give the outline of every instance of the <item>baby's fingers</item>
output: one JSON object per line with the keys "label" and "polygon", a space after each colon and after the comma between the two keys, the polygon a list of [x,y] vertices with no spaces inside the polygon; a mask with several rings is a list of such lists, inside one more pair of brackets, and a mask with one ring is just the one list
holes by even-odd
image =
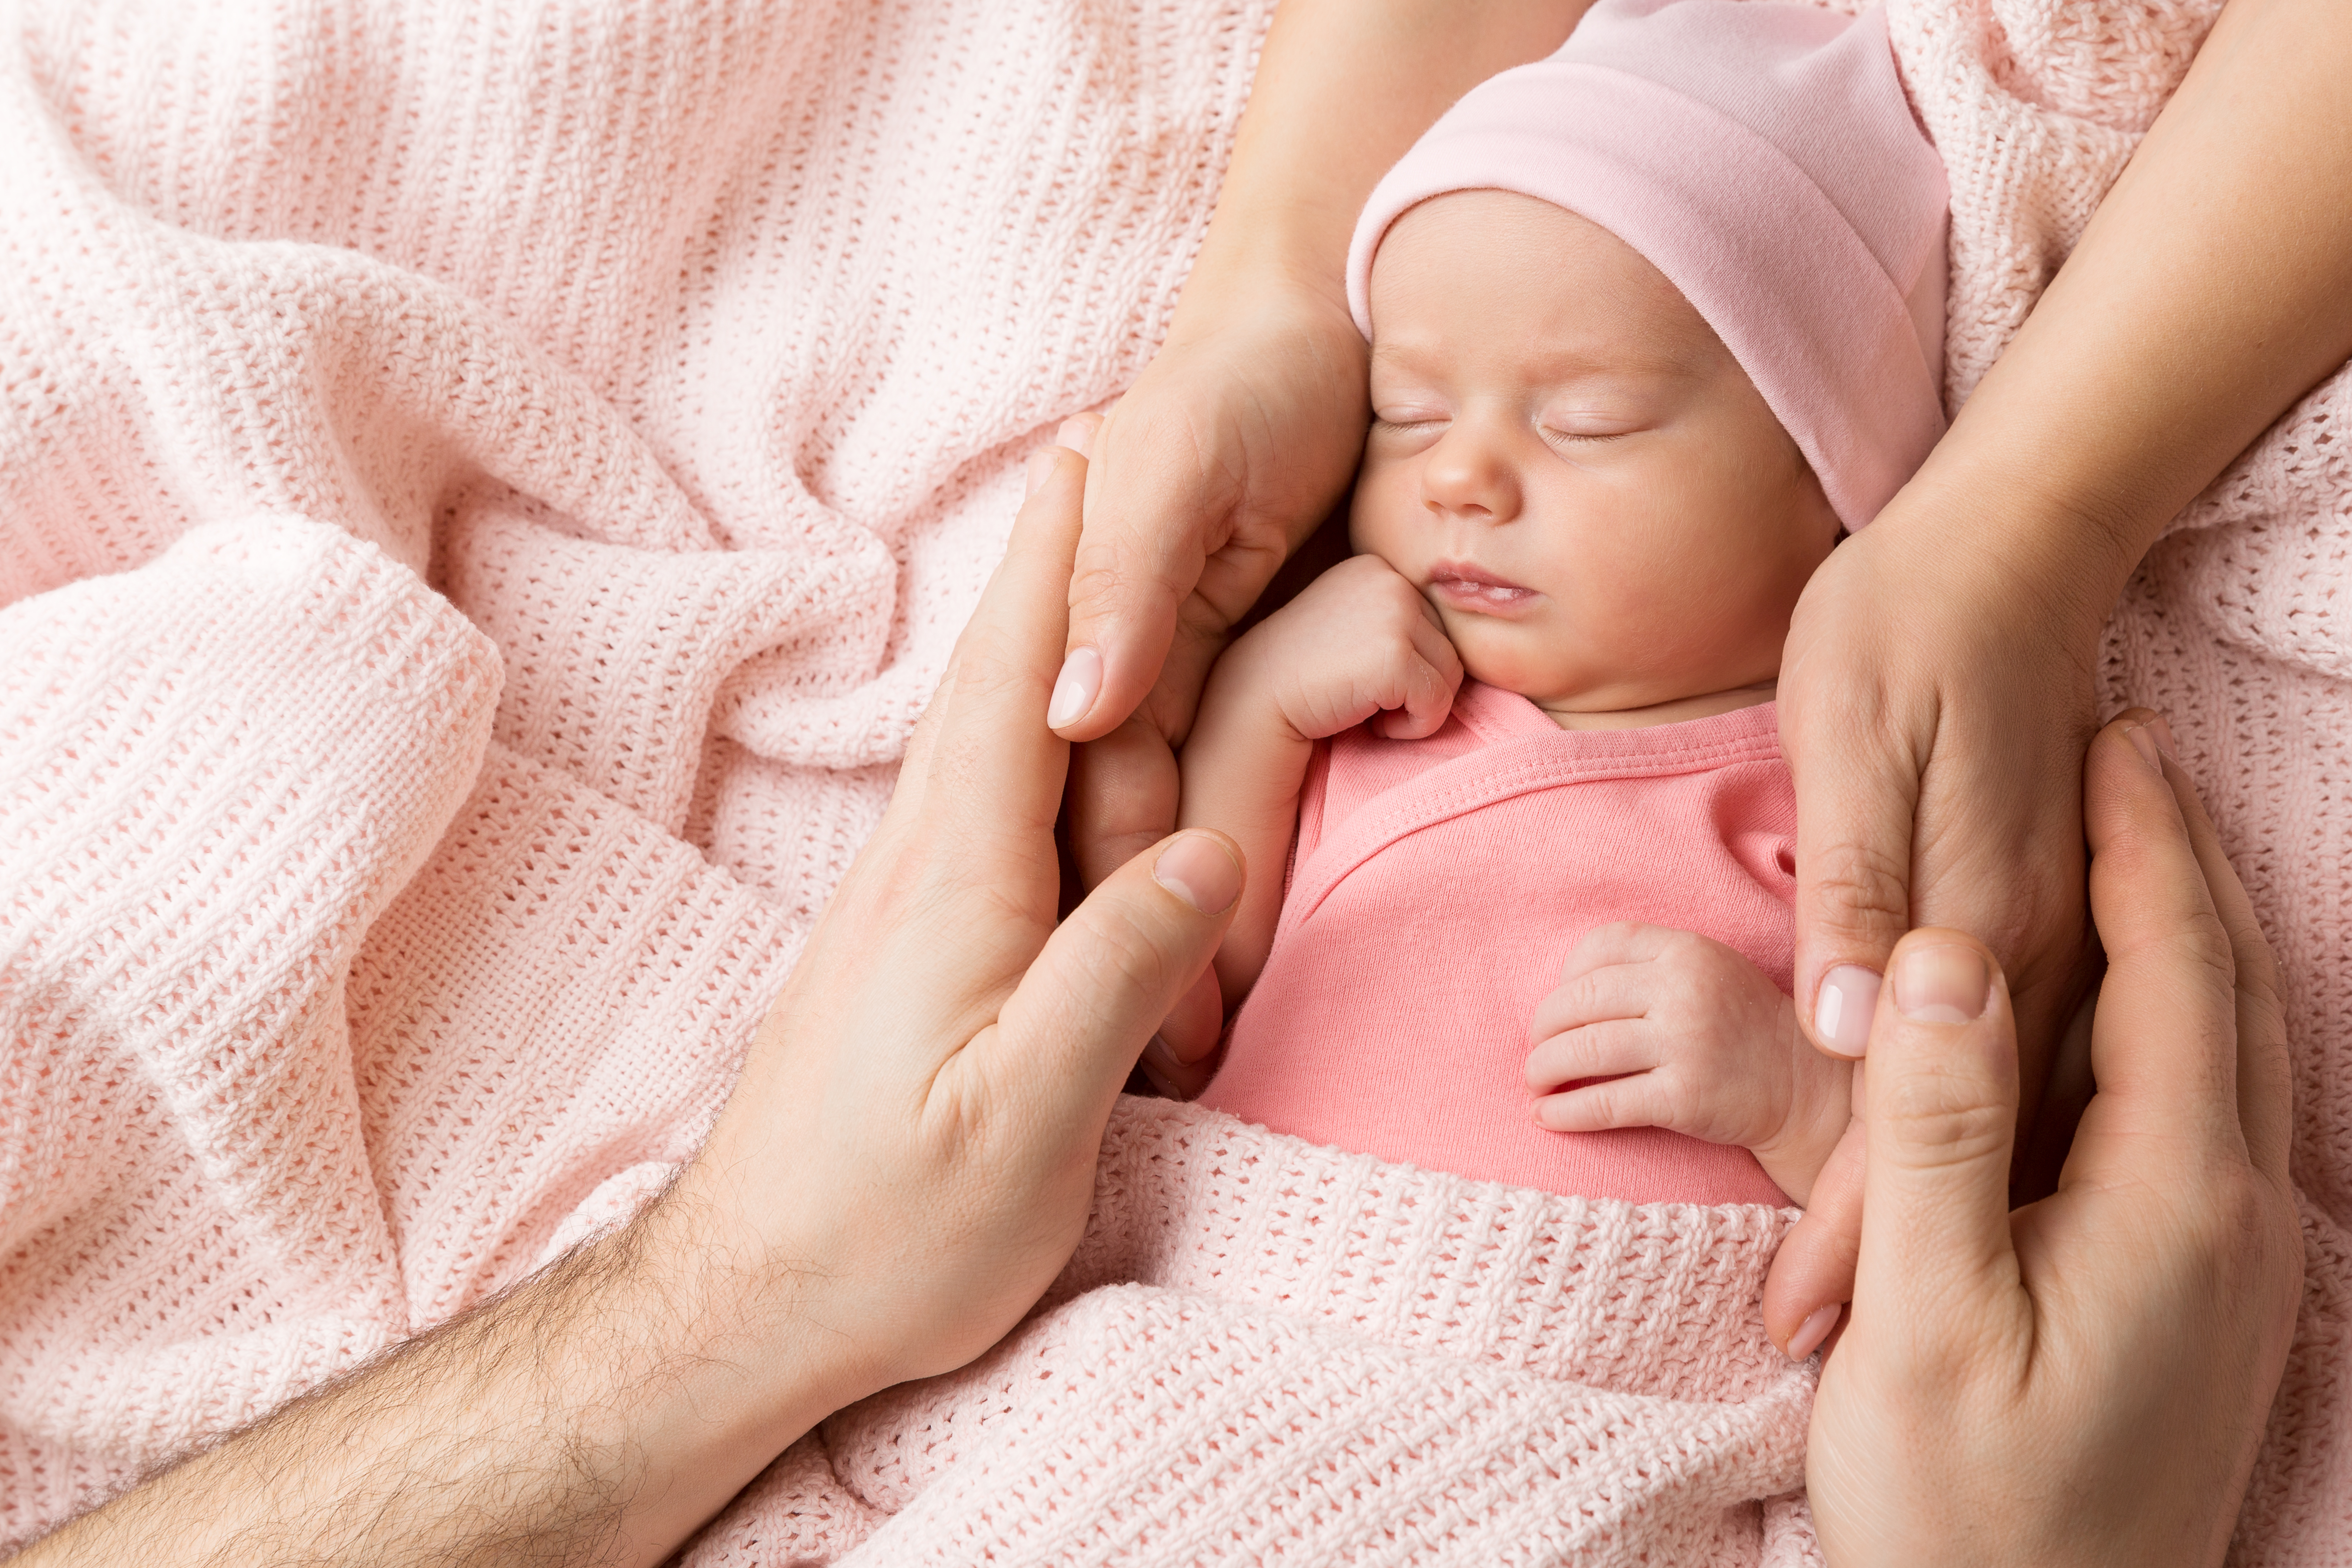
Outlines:
{"label": "baby's fingers", "polygon": [[1615,921],[1595,927],[1580,938],[1563,963],[1561,976],[1564,985],[1577,977],[1608,966],[1646,963],[1659,957],[1679,933],[1668,928],[1627,921]]}
{"label": "baby's fingers", "polygon": [[1535,1042],[1589,1026],[1616,1020],[1638,1020],[1649,1015],[1652,989],[1643,972],[1636,965],[1614,964],[1573,975],[1548,994],[1538,1005],[1530,1024],[1529,1039]]}
{"label": "baby's fingers", "polygon": [[1642,1019],[1608,1021],[1581,1026],[1542,1039],[1529,1054],[1525,1067],[1528,1088],[1541,1091],[1582,1079],[1604,1078],[1642,1071],[1659,1064],[1655,1033]]}
{"label": "baby's fingers", "polygon": [[1447,721],[1463,674],[1457,655],[1442,632],[1434,628],[1415,630],[1406,657],[1402,710],[1390,712],[1381,720],[1381,732],[1390,739],[1418,740],[1433,734]]}
{"label": "baby's fingers", "polygon": [[1534,1102],[1533,1114],[1538,1124],[1549,1130],[1564,1132],[1595,1131],[1623,1128],[1672,1125],[1675,1100],[1656,1071],[1644,1071],[1542,1097]]}

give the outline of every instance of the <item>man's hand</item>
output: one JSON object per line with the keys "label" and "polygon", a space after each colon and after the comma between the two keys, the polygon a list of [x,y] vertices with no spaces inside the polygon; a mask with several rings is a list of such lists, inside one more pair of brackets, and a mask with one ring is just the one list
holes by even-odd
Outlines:
{"label": "man's hand", "polygon": [[585,1246],[498,1300],[373,1362],[51,1534],[22,1558],[30,1564],[582,1563],[649,1564],[663,1559],[796,1437],[832,1410],[891,1383],[959,1366],[1011,1329],[1060,1269],[1082,1231],[1106,1117],[1146,1037],[1209,963],[1243,885],[1240,858],[1218,834],[1187,831],[1119,868],[1058,927],[1055,826],[1067,748],[1043,723],[1062,640],[1085,463],[1063,450],[1046,456],[1005,556],[916,736],[886,819],[821,921],[704,1148],[667,1194],[624,1230]]}
{"label": "man's hand", "polygon": [[755,1221],[747,1246],[773,1263],[801,1320],[857,1349],[860,1391],[959,1367],[1013,1328],[1065,1263],[1085,1224],[1101,1131],[1118,1089],[1160,1018],[1206,969],[1243,888],[1242,858],[1223,835],[1192,830],[1160,843],[1117,869],[1058,926],[1059,866],[1053,841],[1067,749],[1042,723],[1060,647],[1085,460],[1057,446],[1036,461],[1041,485],[909,750],[890,809],[819,924],[697,1167],[719,1185],[726,1210]]}

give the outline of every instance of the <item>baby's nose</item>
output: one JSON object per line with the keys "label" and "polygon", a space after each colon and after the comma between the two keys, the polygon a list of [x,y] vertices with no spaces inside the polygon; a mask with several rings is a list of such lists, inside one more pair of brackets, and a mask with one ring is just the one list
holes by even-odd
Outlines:
{"label": "baby's nose", "polygon": [[1433,510],[1447,514],[1488,522],[1505,522],[1518,514],[1519,488],[1516,468],[1507,452],[1486,432],[1456,424],[1425,454],[1422,475],[1423,500]]}

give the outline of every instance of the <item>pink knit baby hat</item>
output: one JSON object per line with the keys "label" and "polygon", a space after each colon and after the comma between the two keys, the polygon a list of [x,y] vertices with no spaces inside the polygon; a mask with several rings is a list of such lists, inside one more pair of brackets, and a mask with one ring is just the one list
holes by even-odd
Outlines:
{"label": "pink knit baby hat", "polygon": [[1390,226],[1413,205],[1450,191],[1498,188],[1546,200],[1606,227],[1656,266],[1717,331],[1810,461],[1839,518],[1852,530],[1867,523],[1918,467],[1946,427],[1940,401],[1948,187],[1941,162],[1909,111],[1880,9],[1850,17],[1812,5],[1765,0],[1600,0],[1556,55],[1483,82],[1435,123],[1377,185],[1357,224],[1347,268],[1349,304],[1360,330],[1371,336],[1369,282],[1374,254]]}

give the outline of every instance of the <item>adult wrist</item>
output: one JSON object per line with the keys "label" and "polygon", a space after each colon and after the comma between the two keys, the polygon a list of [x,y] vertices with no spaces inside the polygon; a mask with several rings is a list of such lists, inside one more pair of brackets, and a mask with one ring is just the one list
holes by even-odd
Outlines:
{"label": "adult wrist", "polygon": [[1358,354],[1365,351],[1349,309],[1341,259],[1327,256],[1311,236],[1271,215],[1262,223],[1254,213],[1220,211],[1183,286],[1170,326],[1169,343],[1218,330],[1238,317],[1270,314],[1288,316],[1349,340]]}
{"label": "adult wrist", "polygon": [[667,1347],[680,1360],[727,1369],[725,1395],[714,1403],[705,1394],[696,1400],[700,1415],[738,1432],[736,1440],[776,1453],[832,1413],[898,1381],[875,1345],[827,1324],[825,1296],[845,1283],[812,1247],[797,1247],[763,1233],[749,1219],[751,1194],[725,1191],[727,1177],[700,1159],[640,1216],[625,1255],[644,1296],[656,1304],[657,1316],[691,1341]]}
{"label": "adult wrist", "polygon": [[2104,504],[2054,494],[2028,476],[2014,475],[1962,458],[1939,461],[1940,451],[1870,525],[1870,531],[1923,563],[1949,589],[1987,601],[2027,607],[2039,616],[2058,618],[2060,637],[2069,643],[2095,641],[2126,584],[2161,527]]}

